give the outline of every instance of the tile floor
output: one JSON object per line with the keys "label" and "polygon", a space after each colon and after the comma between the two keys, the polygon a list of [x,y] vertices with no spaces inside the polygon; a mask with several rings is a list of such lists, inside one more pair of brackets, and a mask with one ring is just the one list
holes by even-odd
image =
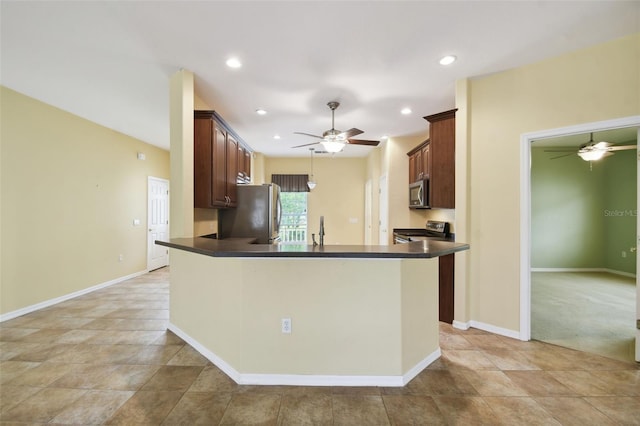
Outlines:
{"label": "tile floor", "polygon": [[292,425],[315,424],[358,425],[398,424],[515,425],[555,424],[578,425],[640,425],[640,366],[538,342],[521,342],[477,330],[459,331],[445,324],[441,325],[441,345],[443,356],[403,388],[339,387],[239,386],[180,339],[166,330],[168,318],[168,272],[166,268],[0,324],[0,424],[93,424],[162,425],[273,424]]}

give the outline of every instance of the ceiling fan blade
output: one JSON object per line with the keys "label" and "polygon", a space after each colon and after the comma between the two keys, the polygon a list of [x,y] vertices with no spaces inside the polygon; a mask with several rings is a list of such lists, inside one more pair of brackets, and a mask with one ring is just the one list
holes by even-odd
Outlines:
{"label": "ceiling fan blade", "polygon": [[544,152],[569,152],[573,153],[577,151],[577,148],[572,148],[568,147],[566,148],[555,148],[545,149]]}
{"label": "ceiling fan blade", "polygon": [[346,139],[348,139],[354,136],[364,133],[363,131],[356,128],[351,128],[353,129],[350,129],[341,133]]}
{"label": "ceiling fan blade", "polygon": [[316,138],[323,139],[323,137],[321,136],[311,134],[302,132],[294,132],[292,133],[297,134],[304,135]]}
{"label": "ceiling fan blade", "polygon": [[570,152],[565,154],[553,157],[550,157],[551,160],[557,159],[577,154],[574,152]]}
{"label": "ceiling fan blade", "polygon": [[636,149],[637,147],[637,145],[624,145],[622,146],[611,146],[607,148],[607,151],[614,151],[627,150]]}
{"label": "ceiling fan blade", "polygon": [[367,140],[352,139],[348,139],[348,143],[354,145],[359,145],[374,146],[378,146],[380,142],[379,141]]}
{"label": "ceiling fan blade", "polygon": [[297,148],[309,146],[318,144],[321,142],[315,142],[313,143],[305,144],[292,147],[293,148]]}

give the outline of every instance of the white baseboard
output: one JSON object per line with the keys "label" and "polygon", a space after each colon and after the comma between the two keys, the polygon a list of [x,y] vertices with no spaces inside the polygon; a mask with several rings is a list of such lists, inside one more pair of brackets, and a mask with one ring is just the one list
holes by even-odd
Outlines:
{"label": "white baseboard", "polygon": [[508,329],[477,321],[470,321],[470,326],[481,330],[500,335],[520,340],[520,332],[518,331]]}
{"label": "white baseboard", "polygon": [[402,387],[408,383],[427,367],[438,359],[441,355],[441,350],[438,346],[438,349],[429,355],[420,362],[406,373],[403,376],[403,382]]}
{"label": "white baseboard", "polygon": [[234,381],[239,384],[241,383],[241,374],[230,365],[222,359],[202,345],[174,324],[169,321],[168,330],[174,333],[215,365]]}
{"label": "white baseboard", "polygon": [[32,305],[13,311],[0,315],[0,322],[2,322],[13,319],[62,302],[90,293],[94,291],[98,290],[147,273],[148,271],[144,270],[122,277],[117,278],[100,284],[65,295],[48,300]]}
{"label": "white baseboard", "polygon": [[463,330],[467,330],[471,327],[470,322],[463,322],[454,320],[452,323],[452,326],[457,329]]}
{"label": "white baseboard", "polygon": [[405,385],[429,365],[441,356],[440,347],[417,364],[402,376],[365,376],[337,375],[308,375],[286,374],[261,374],[241,373],[214,353],[206,348],[171,322],[167,328],[182,339],[226,374],[239,385],[280,385],[303,386],[366,386],[401,387]]}
{"label": "white baseboard", "polygon": [[531,272],[603,272],[634,278],[636,278],[636,274],[605,268],[531,268]]}
{"label": "white baseboard", "polygon": [[454,328],[462,330],[467,330],[472,327],[495,334],[501,335],[503,336],[521,340],[520,333],[517,331],[495,326],[493,325],[477,321],[471,320],[467,322],[456,321],[454,320],[452,324]]}

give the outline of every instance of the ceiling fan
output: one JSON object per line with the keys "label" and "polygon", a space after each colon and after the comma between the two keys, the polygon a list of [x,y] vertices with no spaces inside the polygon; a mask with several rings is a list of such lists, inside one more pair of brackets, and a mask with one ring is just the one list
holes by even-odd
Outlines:
{"label": "ceiling fan", "polygon": [[305,147],[321,143],[326,151],[332,153],[340,152],[346,144],[358,145],[375,146],[379,145],[379,141],[355,139],[351,137],[364,133],[363,131],[356,128],[353,128],[343,132],[335,129],[334,122],[334,117],[335,111],[340,104],[335,101],[327,103],[332,112],[332,128],[326,131],[320,136],[302,132],[294,132],[294,134],[300,134],[320,139],[320,141],[312,143],[295,146],[293,148]]}
{"label": "ceiling fan", "polygon": [[557,148],[545,149],[545,152],[568,152],[565,154],[550,158],[555,159],[565,157],[575,153],[586,161],[595,161],[607,156],[613,155],[615,151],[636,149],[638,145],[618,145],[603,141],[595,143],[593,139],[593,133],[590,133],[590,140],[585,144],[581,145],[577,151],[575,148]]}

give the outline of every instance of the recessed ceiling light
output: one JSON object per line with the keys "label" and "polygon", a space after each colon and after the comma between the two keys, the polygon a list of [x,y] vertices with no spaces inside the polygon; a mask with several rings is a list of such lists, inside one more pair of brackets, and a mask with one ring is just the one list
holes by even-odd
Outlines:
{"label": "recessed ceiling light", "polygon": [[277,140],[281,139],[280,135],[276,134],[273,138]]}
{"label": "recessed ceiling light", "polygon": [[457,57],[452,55],[449,55],[442,57],[439,62],[442,65],[449,65],[456,61]]}
{"label": "recessed ceiling light", "polygon": [[388,135],[384,135],[379,139],[382,141],[388,140],[389,136],[388,138]]}
{"label": "recessed ceiling light", "polygon": [[410,108],[406,107],[401,110],[401,114],[406,115],[408,115],[412,113],[412,110]]}
{"label": "recessed ceiling light", "polygon": [[242,64],[238,58],[232,57],[233,58],[229,58],[226,62],[226,65],[231,68],[239,68],[243,65]]}
{"label": "recessed ceiling light", "polygon": [[263,115],[267,114],[267,111],[261,108],[257,109],[256,108],[256,113],[259,115]]}

